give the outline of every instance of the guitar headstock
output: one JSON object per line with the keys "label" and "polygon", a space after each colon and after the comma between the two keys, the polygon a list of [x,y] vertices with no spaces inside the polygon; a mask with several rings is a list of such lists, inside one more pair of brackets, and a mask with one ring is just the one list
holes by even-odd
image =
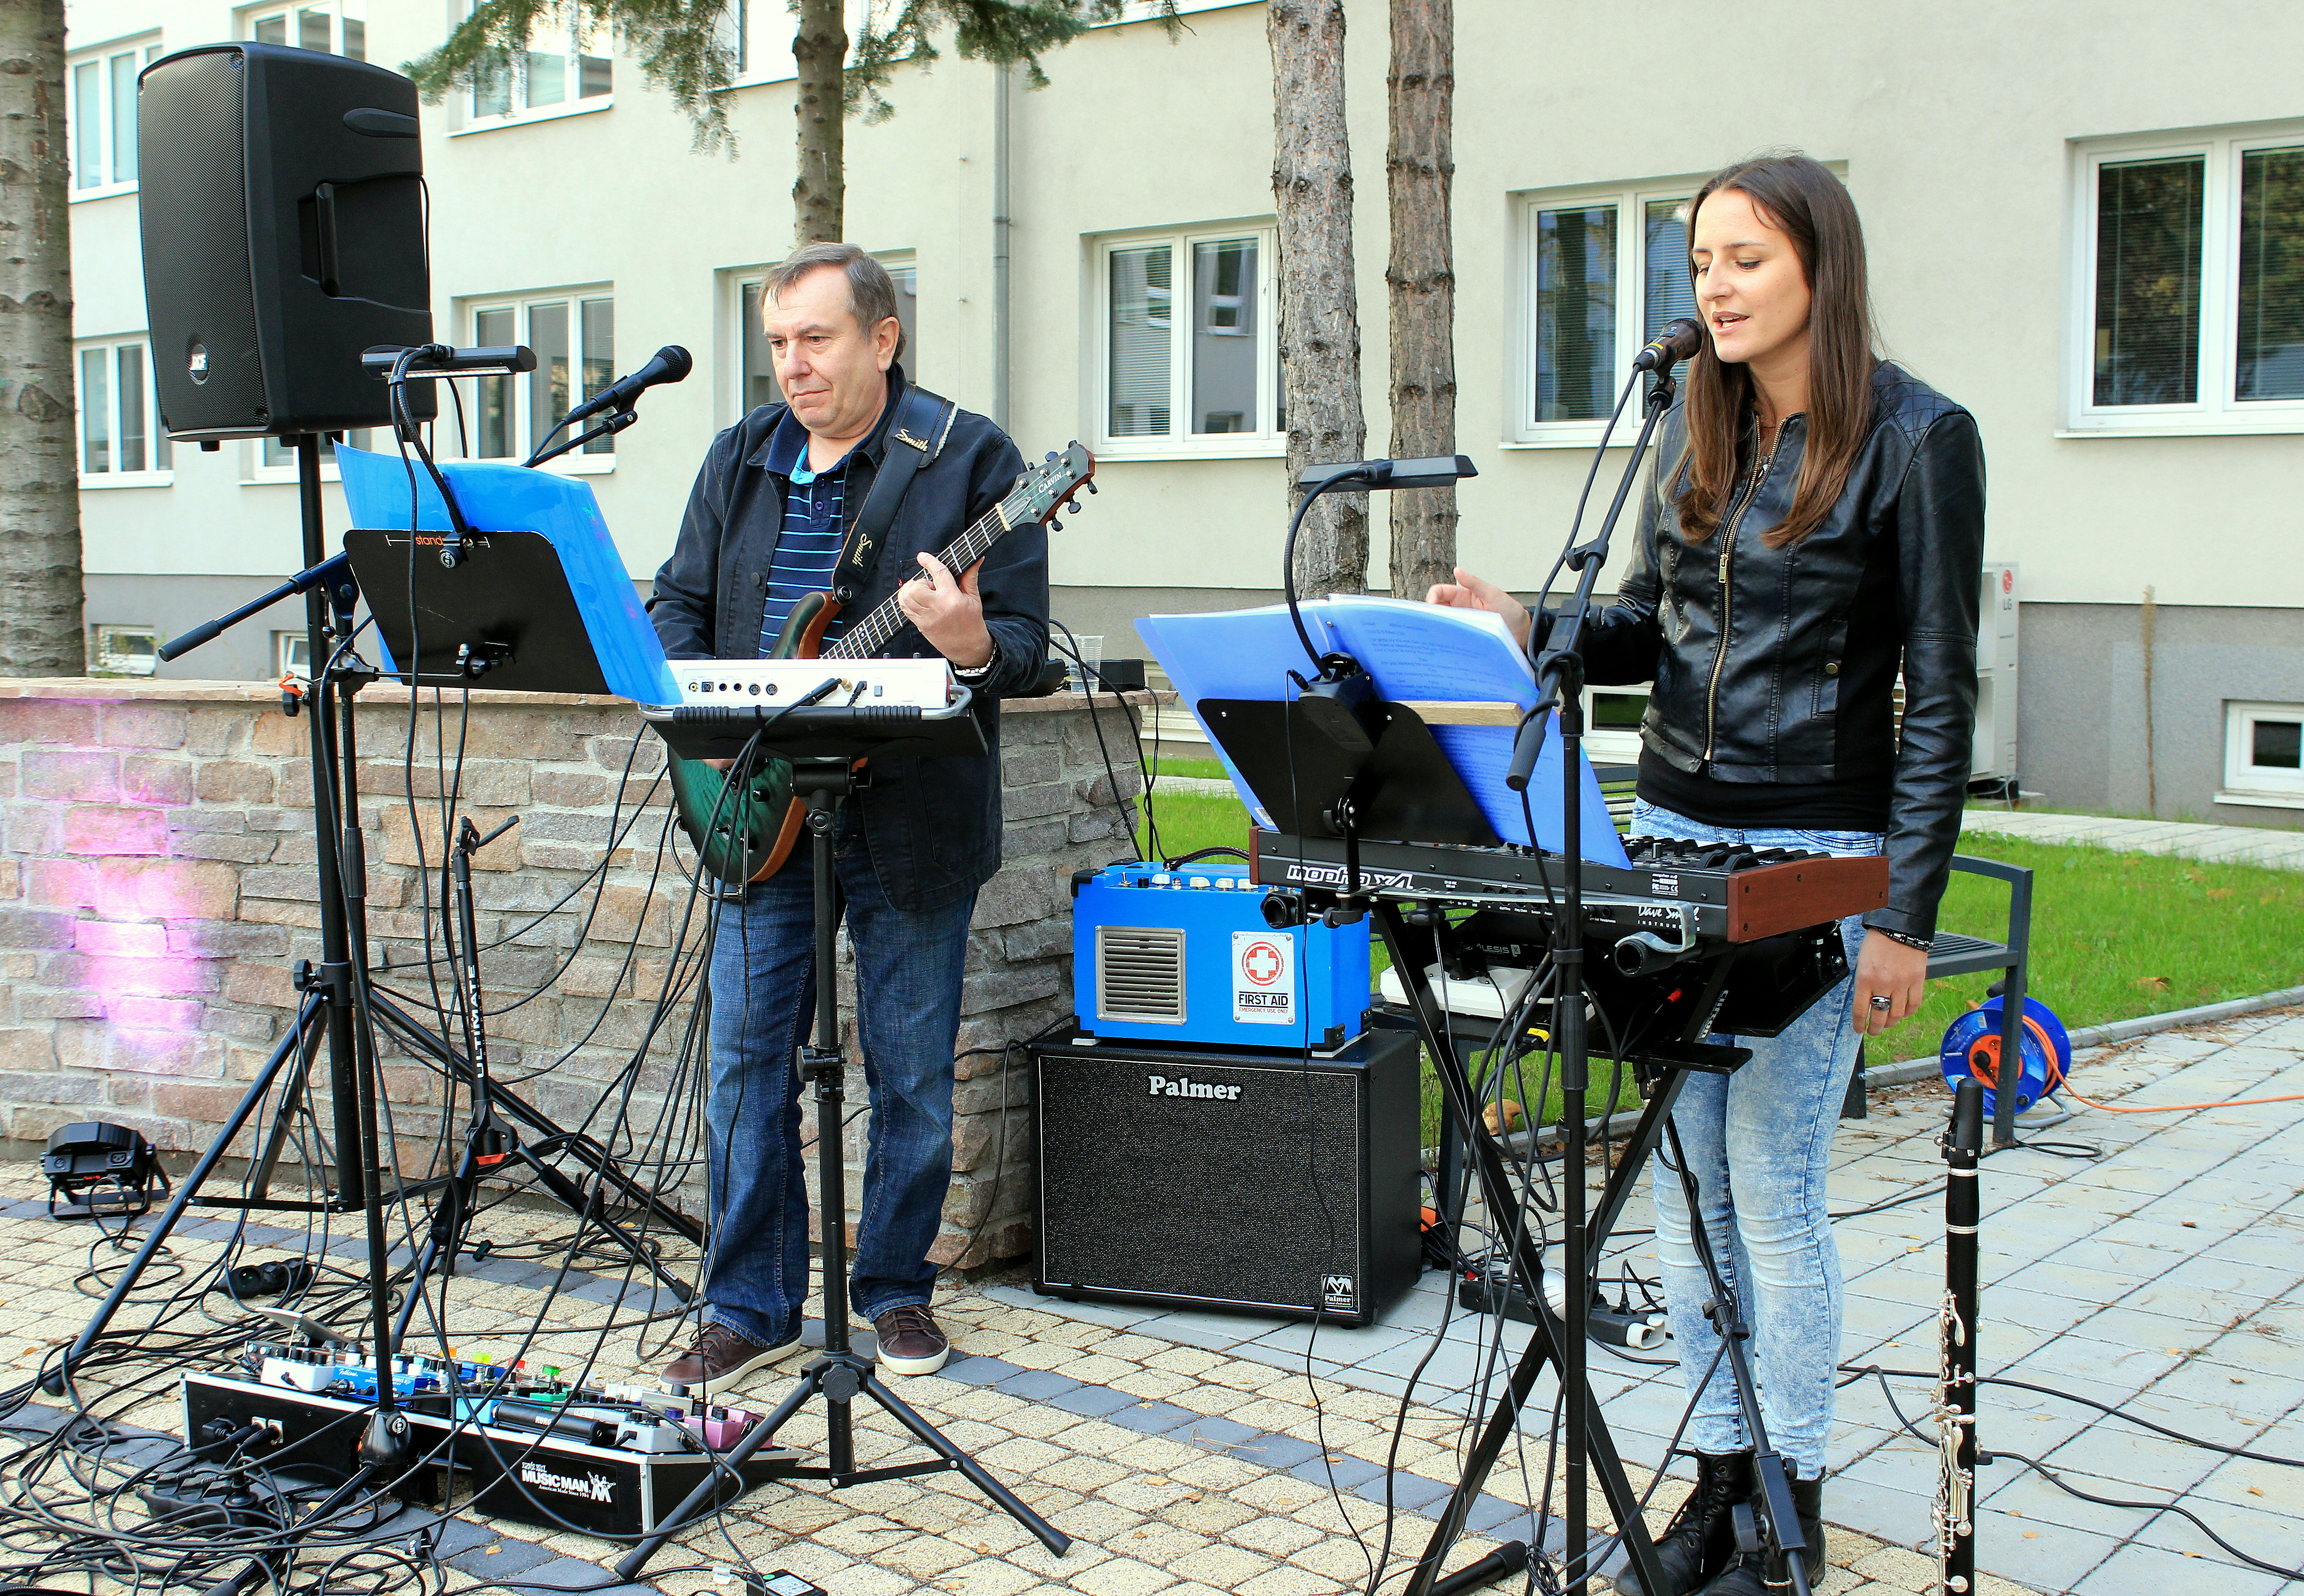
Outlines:
{"label": "guitar headstock", "polygon": [[1097,491],[1092,481],[1097,465],[1092,454],[1075,441],[1061,452],[1049,452],[1041,464],[1026,469],[1000,507],[1004,519],[1011,527],[1042,521],[1053,523],[1055,515],[1085,486],[1091,494]]}

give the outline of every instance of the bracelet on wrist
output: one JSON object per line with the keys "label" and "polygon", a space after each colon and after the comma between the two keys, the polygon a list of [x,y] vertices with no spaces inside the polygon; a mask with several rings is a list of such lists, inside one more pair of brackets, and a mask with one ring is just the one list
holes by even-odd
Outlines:
{"label": "bracelet on wrist", "polygon": [[1908,947],[1925,952],[1932,951],[1933,939],[1919,937],[1885,928],[1869,928],[1890,940]]}

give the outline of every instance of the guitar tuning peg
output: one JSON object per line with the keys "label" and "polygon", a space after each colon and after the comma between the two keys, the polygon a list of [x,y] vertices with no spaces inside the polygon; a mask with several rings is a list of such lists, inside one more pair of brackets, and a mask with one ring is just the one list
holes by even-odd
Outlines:
{"label": "guitar tuning peg", "polygon": [[1046,453],[1045,458],[1046,461],[1052,464],[1056,462],[1059,457],[1056,452],[1051,451]]}
{"label": "guitar tuning peg", "polygon": [[1069,512],[1077,514],[1081,512],[1081,508],[1076,496],[1067,503],[1066,508]]}
{"label": "guitar tuning peg", "polygon": [[1049,524],[1052,531],[1059,532],[1063,530],[1062,521],[1052,519]]}
{"label": "guitar tuning peg", "polygon": [[1092,480],[1086,485],[1088,492],[1092,495],[1099,491],[1096,483]]}

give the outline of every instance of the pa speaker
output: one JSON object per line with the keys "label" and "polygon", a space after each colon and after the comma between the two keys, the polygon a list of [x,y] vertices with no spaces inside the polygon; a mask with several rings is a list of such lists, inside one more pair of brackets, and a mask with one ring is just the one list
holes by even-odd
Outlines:
{"label": "pa speaker", "polygon": [[[140,212],[149,333],[164,427],[174,438],[203,439],[330,432],[390,422],[387,386],[360,360],[367,347],[428,343],[431,334],[417,90],[409,80],[382,68],[327,54],[254,42],[187,49],[151,64],[139,79]],[[411,416],[426,419],[435,411],[430,383],[406,388]]]}
{"label": "pa speaker", "polygon": [[1063,1038],[1034,1050],[1039,1187],[1035,1287],[1045,1296],[1160,1304],[1179,1309],[1240,1311],[1352,1325],[1368,1324],[1414,1281],[1420,1267],[1418,1045],[1407,1031],[1371,1031],[1332,1056],[1281,1055]]}

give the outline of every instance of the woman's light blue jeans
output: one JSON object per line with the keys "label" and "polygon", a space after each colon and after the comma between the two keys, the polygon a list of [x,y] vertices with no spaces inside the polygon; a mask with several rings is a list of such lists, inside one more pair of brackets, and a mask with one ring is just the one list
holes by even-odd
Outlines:
{"label": "woman's light blue jeans", "polygon": [[[1826,1180],[1833,1135],[1860,1039],[1851,1030],[1852,974],[1776,1037],[1714,1037],[1751,1048],[1752,1059],[1731,1075],[1690,1074],[1672,1116],[1694,1175],[1709,1246],[1753,1334],[1747,1343],[1769,1442],[1806,1479],[1825,1474],[1842,1324],[1842,1275],[1827,1212]],[[1701,1312],[1712,1291],[1693,1245],[1679,1173],[1666,1165],[1668,1142],[1652,1165],[1659,1256],[1671,1329],[1692,1406],[1686,1440],[1702,1453],[1723,1454],[1752,1447],[1717,1334]],[[1642,802],[1633,810],[1633,833],[1851,855],[1876,854],[1883,840],[1878,833],[1715,827]],[[1851,972],[1865,931],[1858,916],[1841,922]]]}

